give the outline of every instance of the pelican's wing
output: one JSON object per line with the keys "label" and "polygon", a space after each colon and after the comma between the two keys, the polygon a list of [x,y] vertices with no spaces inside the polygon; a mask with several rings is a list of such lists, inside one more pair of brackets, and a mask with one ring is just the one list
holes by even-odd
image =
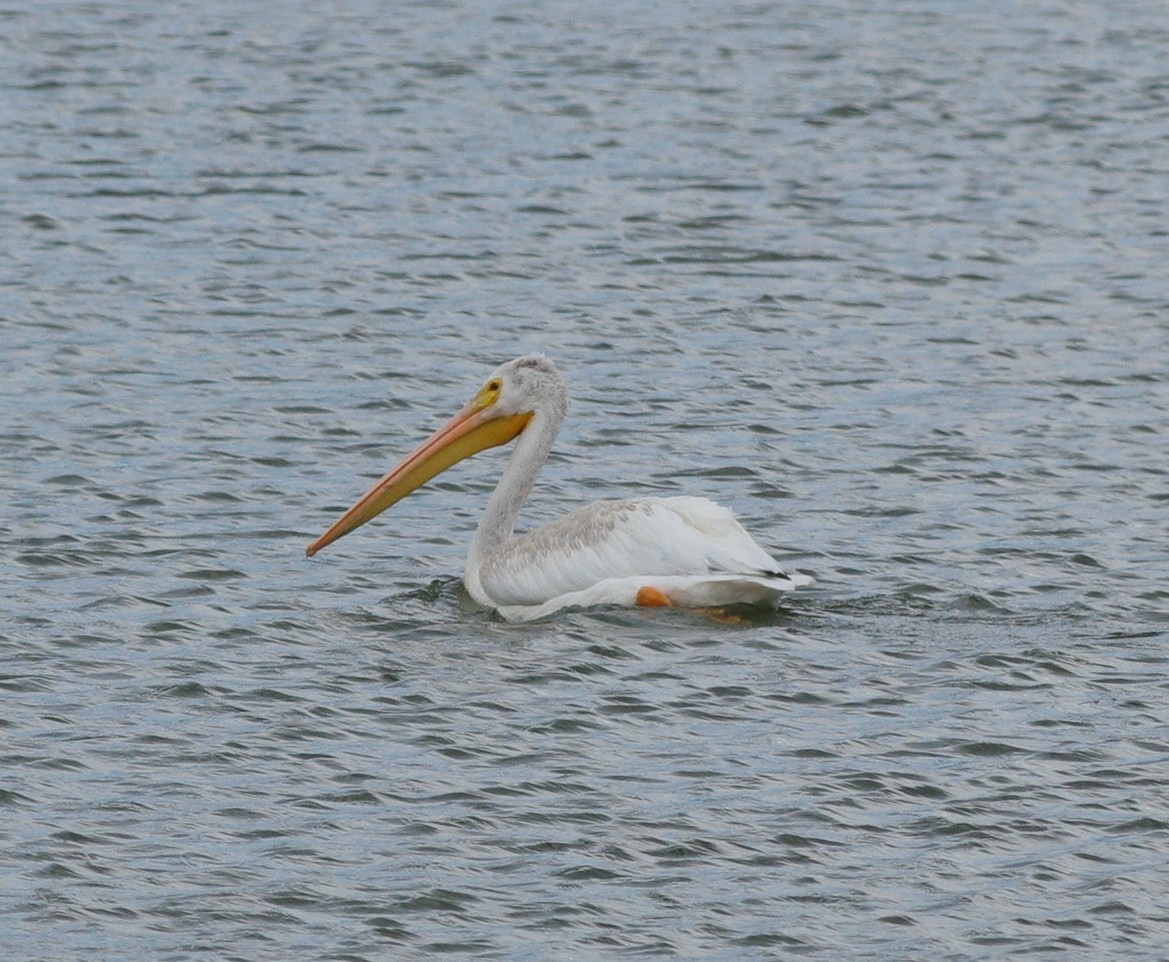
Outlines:
{"label": "pelican's wing", "polygon": [[729,510],[707,500],[689,497],[598,502],[573,512],[509,543],[487,559],[478,573],[484,591],[507,618],[536,618],[562,607],[595,604],[633,605],[641,588],[661,590],[674,604],[695,605],[727,604],[737,602],[762,603],[781,593],[812,582],[806,575],[787,575],[778,564],[740,525]]}

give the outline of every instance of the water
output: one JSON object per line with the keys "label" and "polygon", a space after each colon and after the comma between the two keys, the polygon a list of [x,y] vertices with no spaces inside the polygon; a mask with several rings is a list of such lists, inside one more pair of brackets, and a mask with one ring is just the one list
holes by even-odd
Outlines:
{"label": "water", "polygon": [[[349,3],[329,4],[40,3],[0,10],[2,214],[0,564],[0,928],[12,959],[826,959],[1160,959],[1169,936],[1166,512],[1169,36],[1160,2],[955,4]],[[734,507],[765,546],[821,583],[780,611],[729,624],[681,611],[583,611],[510,627],[472,605],[458,583],[466,544],[501,457],[483,454],[309,563],[302,550],[367,483],[467,398],[495,363],[530,349],[556,357],[573,389],[569,424],[526,517],[538,522],[581,500],[641,492],[705,494]]]}

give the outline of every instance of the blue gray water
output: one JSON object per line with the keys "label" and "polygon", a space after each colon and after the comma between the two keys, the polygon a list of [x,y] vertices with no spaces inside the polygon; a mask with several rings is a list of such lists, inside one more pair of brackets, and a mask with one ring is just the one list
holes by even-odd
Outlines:
{"label": "blue gray water", "polygon": [[[1169,26],[1162,1],[1061,2],[509,3],[44,2],[0,8],[0,538],[0,925],[6,958],[25,960],[727,959],[1162,959],[1169,940],[1169,455]],[[468,540],[503,453],[473,459],[310,562],[302,550],[364,487],[468,397],[496,362],[536,349],[558,360],[573,390],[569,423],[526,517],[536,523],[586,499],[646,492],[702,494],[728,504],[783,562],[820,580],[781,611],[730,624],[682,611],[583,611],[510,627],[470,603],[457,580]]]}

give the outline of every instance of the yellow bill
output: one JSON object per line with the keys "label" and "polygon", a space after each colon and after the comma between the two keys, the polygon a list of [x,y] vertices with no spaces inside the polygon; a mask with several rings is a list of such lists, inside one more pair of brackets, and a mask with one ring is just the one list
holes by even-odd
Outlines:
{"label": "yellow bill", "polygon": [[518,414],[492,413],[490,405],[499,392],[498,386],[490,384],[461,411],[381,479],[349,509],[320,537],[307,547],[306,555],[311,556],[327,545],[367,522],[446,469],[475,453],[510,441],[522,431],[532,416],[530,412]]}

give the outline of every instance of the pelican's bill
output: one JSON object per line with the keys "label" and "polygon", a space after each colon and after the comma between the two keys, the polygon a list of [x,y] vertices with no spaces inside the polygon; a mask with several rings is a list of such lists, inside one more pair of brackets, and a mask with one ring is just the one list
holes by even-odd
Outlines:
{"label": "pelican's bill", "polygon": [[456,415],[374,485],[321,536],[306,548],[306,555],[311,556],[324,547],[367,522],[446,469],[477,452],[506,443],[518,435],[530,420],[531,413],[504,415],[493,414],[481,408],[476,399]]}

